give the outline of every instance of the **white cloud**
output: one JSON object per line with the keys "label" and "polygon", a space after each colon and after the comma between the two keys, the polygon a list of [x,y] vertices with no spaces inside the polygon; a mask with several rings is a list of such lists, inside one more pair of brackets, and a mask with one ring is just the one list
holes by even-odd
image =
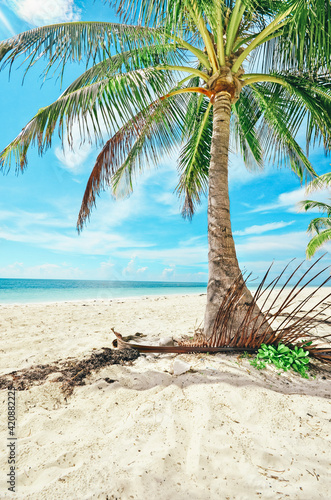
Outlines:
{"label": "white cloud", "polygon": [[107,255],[116,250],[121,253],[122,249],[128,249],[153,246],[150,244],[132,240],[124,236],[119,235],[115,233],[106,233],[103,231],[86,231],[79,236],[73,232],[70,234],[62,234],[58,232],[54,232],[38,230],[31,231],[31,227],[20,230],[5,227],[0,229],[0,238],[5,240],[32,244],[42,248],[46,248],[52,250],[57,250],[63,252],[96,255]]}
{"label": "white cloud", "polygon": [[165,192],[162,193],[154,196],[155,200],[159,203],[170,206],[173,206],[174,203],[177,199],[173,193]]}
{"label": "white cloud", "polygon": [[180,244],[181,247],[189,247],[197,245],[197,242],[200,241],[200,243],[203,242],[207,241],[207,232],[206,234],[192,237],[181,241]]}
{"label": "white cloud", "polygon": [[[298,205],[298,203],[306,199],[312,199],[323,202],[327,202],[330,197],[330,190],[326,189],[314,192],[313,194],[306,194],[306,188],[304,187],[288,192],[281,193],[275,202],[269,204],[259,205],[254,209],[250,211],[251,213],[260,212],[265,212],[279,209],[283,209],[289,212],[293,213],[297,213],[302,210]],[[313,209],[310,213],[314,213]],[[318,213],[318,210],[314,211]]]}
{"label": "white cloud", "polygon": [[[177,266],[197,266],[201,268],[207,267],[208,251],[208,245],[199,245],[201,246],[187,247],[177,247],[165,249],[149,248],[135,248],[135,256],[140,260],[147,261],[160,262],[167,266],[167,268]],[[116,250],[112,253],[118,257],[126,257],[131,258],[132,250],[126,249],[121,249],[118,253]]]}
{"label": "white cloud", "polygon": [[256,236],[248,238],[244,243],[237,244],[236,247],[238,254],[242,256],[248,253],[254,253],[257,259],[261,256],[262,258],[267,253],[272,253],[272,257],[276,255],[291,251],[293,256],[295,255],[299,255],[305,258],[305,249],[308,242],[309,238],[306,232],[300,231],[302,232],[293,232],[280,235]]}
{"label": "white cloud", "polygon": [[173,268],[165,268],[162,273],[162,279],[166,279],[165,280],[169,279],[173,277],[175,273],[175,269]]}
{"label": "white cloud", "polygon": [[[91,166],[93,166],[95,160],[101,149],[101,147],[96,147],[95,143],[86,137],[86,130],[91,130],[91,137],[93,138],[94,123],[89,115],[84,118],[84,125],[80,125],[81,117],[80,120],[76,119],[70,127],[70,145],[68,141],[68,133],[66,128],[64,134],[63,146],[55,148],[55,155],[60,162],[60,166],[74,173],[79,173],[81,170],[84,163],[92,151],[95,157]],[[109,139],[110,130],[105,123],[102,113],[101,114],[100,109],[97,113],[101,137]]]}
{"label": "white cloud", "polygon": [[34,266],[26,266],[20,262],[16,262],[0,268],[0,276],[3,278],[22,278],[45,279],[81,279],[83,276],[83,272],[78,268],[70,267],[65,264],[59,265],[48,263],[46,263]]}
{"label": "white cloud", "polygon": [[10,221],[11,226],[15,225],[17,229],[18,228],[24,228],[30,225],[44,226],[48,228],[69,228],[74,226],[67,218],[59,217],[55,217],[53,214],[45,212],[31,212],[19,209],[15,211],[0,210],[0,221]]}
{"label": "white cloud", "polygon": [[133,257],[129,262],[126,268],[123,269],[123,275],[130,275],[134,273],[135,273],[135,263],[136,257]]}
{"label": "white cloud", "polygon": [[172,192],[164,192],[157,195],[153,195],[156,202],[167,207],[165,211],[163,211],[163,214],[170,215],[179,215],[181,210],[181,203],[177,195]]}
{"label": "white cloud", "polygon": [[299,201],[305,200],[305,188],[300,188],[293,191],[282,193],[280,194],[275,202],[258,206],[249,212],[253,213],[258,212],[262,212],[279,209],[280,208],[290,208],[288,207],[294,208]]}
{"label": "white cloud", "polygon": [[74,173],[79,173],[83,164],[88,157],[91,152],[92,148],[90,144],[84,142],[78,149],[77,145],[74,149],[71,149],[66,143],[63,149],[59,147],[56,147],[54,152],[56,157],[61,162],[61,167],[66,169]]}
{"label": "white cloud", "polygon": [[232,234],[235,236],[242,236],[252,234],[261,234],[266,232],[275,230],[283,228],[293,224],[295,221],[286,222],[280,221],[282,222],[277,222],[269,223],[262,225],[254,225],[250,227],[248,227],[241,231],[236,231]]}
{"label": "white cloud", "polygon": [[67,22],[78,21],[80,18],[81,10],[75,5],[74,0],[8,0],[8,5],[15,13],[19,17],[30,24],[37,26],[62,22]]}
{"label": "white cloud", "polygon": [[136,256],[133,256],[126,267],[123,270],[122,274],[125,276],[134,279],[137,275],[141,275],[140,276],[145,273],[148,269],[148,267],[143,267],[137,268],[137,260]]}
{"label": "white cloud", "polygon": [[137,273],[141,274],[145,273],[148,269],[148,267],[143,267],[138,269],[137,268]]}
{"label": "white cloud", "polygon": [[256,180],[257,177],[267,176],[267,169],[251,171],[247,169],[242,158],[239,154],[229,153],[229,183],[231,188],[232,184],[245,184]]}
{"label": "white cloud", "polygon": [[[251,277],[248,280],[248,286],[256,287],[260,282],[272,263],[266,282],[268,284],[282,273],[287,266],[287,268],[280,278],[279,285],[284,284],[293,272],[297,269],[291,281],[291,283],[298,281],[314,262],[315,258],[311,261],[305,261],[304,255],[291,261],[291,259],[276,259],[273,261],[245,261],[241,262],[240,268],[248,273],[252,273]],[[309,274],[310,278],[318,273],[331,263],[330,259],[331,255],[326,255],[320,262],[316,264]],[[327,270],[318,277],[318,282],[320,283],[327,278],[330,272]],[[315,286],[317,284],[314,280],[311,285]]]}

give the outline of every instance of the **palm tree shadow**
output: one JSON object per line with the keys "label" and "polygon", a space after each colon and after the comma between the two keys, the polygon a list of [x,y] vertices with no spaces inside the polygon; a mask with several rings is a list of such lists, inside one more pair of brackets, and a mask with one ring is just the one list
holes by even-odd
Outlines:
{"label": "palm tree shadow", "polygon": [[238,366],[228,366],[224,370],[207,367],[203,367],[198,369],[192,369],[181,375],[176,376],[168,372],[162,372],[155,370],[140,371],[130,369],[130,372],[122,377],[119,382],[121,386],[131,390],[140,391],[148,391],[157,387],[164,389],[172,385],[184,390],[194,385],[203,386],[211,385],[224,387],[224,385],[234,389],[246,387],[259,388],[275,392],[286,395],[308,395],[321,398],[331,399],[331,391],[330,387],[331,373],[331,369],[313,365],[311,371],[311,375],[309,379],[304,379],[294,372],[282,372],[281,376],[274,369],[259,371],[247,364],[238,363]]}

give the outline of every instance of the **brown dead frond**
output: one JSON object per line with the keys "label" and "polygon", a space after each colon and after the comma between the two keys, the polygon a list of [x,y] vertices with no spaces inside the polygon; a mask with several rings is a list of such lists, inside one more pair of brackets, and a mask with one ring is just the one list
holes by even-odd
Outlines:
{"label": "brown dead frond", "polygon": [[[124,342],[120,334],[114,332],[118,340],[114,342],[114,346],[120,348],[134,348],[142,352],[155,352],[182,353],[242,351],[254,352],[263,344],[284,344],[291,347],[304,345],[311,355],[322,361],[331,363],[331,333],[326,335],[318,335],[316,328],[322,324],[326,325],[330,324],[331,314],[330,299],[331,293],[326,294],[322,299],[313,301],[318,291],[331,280],[329,266],[316,273],[311,272],[322,257],[313,264],[298,278],[303,262],[298,265],[284,281],[289,264],[284,269],[274,280],[266,284],[272,266],[270,266],[257,289],[249,306],[239,326],[234,327],[233,319],[244,293],[244,287],[249,275],[244,282],[241,276],[236,279],[223,298],[215,320],[211,336],[207,339],[203,337],[195,338],[191,341],[179,341],[177,346],[146,346]],[[324,276],[327,271],[327,276],[318,287],[309,288],[313,281]],[[296,283],[290,287],[290,282],[296,278]],[[279,285],[283,279],[285,284]],[[261,312],[264,318],[261,322]],[[309,341],[312,345],[306,346]]]}

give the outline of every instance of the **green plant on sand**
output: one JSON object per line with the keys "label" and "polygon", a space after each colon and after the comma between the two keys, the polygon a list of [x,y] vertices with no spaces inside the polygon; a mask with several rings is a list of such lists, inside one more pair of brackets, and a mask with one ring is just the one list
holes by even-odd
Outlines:
{"label": "green plant on sand", "polygon": [[273,364],[279,369],[286,371],[292,369],[300,374],[303,378],[308,378],[309,352],[303,348],[311,344],[312,342],[307,343],[302,343],[302,347],[294,346],[293,349],[281,343],[277,346],[262,344],[257,353],[256,358],[250,361],[251,365],[258,369],[264,369],[268,363]]}
{"label": "green plant on sand", "polygon": [[[32,29],[0,43],[1,70],[17,61],[27,65],[26,71],[45,60],[44,77],[59,71],[61,79],[66,65],[72,62],[86,61],[86,71],[64,90],[56,101],[40,109],[19,134],[0,154],[0,169],[6,172],[14,161],[19,172],[27,166],[27,153],[32,144],[37,143],[39,153],[43,155],[52,143],[53,134],[57,131],[63,143],[72,144],[72,128],[78,124],[81,140],[95,143],[101,148],[88,182],[79,214],[77,228],[82,229],[101,190],[109,188],[114,195],[131,193],[136,174],[151,166],[156,166],[162,156],[181,148],[178,160],[179,179],[176,191],[183,201],[183,215],[191,217],[203,194],[208,192],[209,277],[204,326],[205,339],[210,338],[222,302],[233,282],[237,279],[241,289],[239,304],[232,311],[232,320],[228,325],[234,337],[251,309],[252,297],[239,268],[231,227],[228,182],[228,156],[230,145],[240,151],[248,169],[262,168],[265,161],[290,168],[302,179],[316,176],[315,171],[296,139],[297,132],[306,126],[307,146],[321,142],[327,154],[331,148],[331,92],[330,83],[331,55],[330,30],[331,0],[114,0],[108,1],[117,5],[122,24],[101,21],[64,23]],[[269,330],[265,317],[254,302],[254,315],[260,325]]]}

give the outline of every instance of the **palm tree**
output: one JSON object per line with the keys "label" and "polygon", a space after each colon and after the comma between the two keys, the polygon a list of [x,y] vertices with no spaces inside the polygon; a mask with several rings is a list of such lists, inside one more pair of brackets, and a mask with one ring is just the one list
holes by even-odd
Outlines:
{"label": "palm tree", "polygon": [[[306,255],[309,260],[322,245],[331,240],[331,206],[326,203],[310,200],[305,200],[301,202],[302,208],[306,211],[316,208],[327,216],[314,218],[310,223],[307,230],[312,235],[314,235],[308,244],[306,250]],[[314,180],[309,184],[308,189],[309,192],[313,190],[331,185],[331,173],[327,173]]]}
{"label": "palm tree", "polygon": [[[6,172],[14,160],[17,168],[23,171],[27,163],[27,152],[31,144],[36,142],[41,155],[49,148],[57,125],[60,138],[71,143],[72,126],[78,122],[82,141],[94,141],[102,147],[88,182],[78,218],[78,230],[82,229],[101,190],[109,188],[115,193],[132,190],[134,176],[148,166],[156,165],[161,157],[181,146],[178,162],[179,179],[176,191],[183,201],[183,216],[191,217],[203,194],[208,192],[209,277],[204,332],[209,336],[222,297],[233,281],[241,275],[231,230],[228,184],[228,155],[230,146],[239,149],[248,168],[261,168],[264,161],[273,161],[277,166],[289,166],[302,180],[317,175],[295,137],[302,124],[307,124],[307,147],[314,142],[322,142],[326,152],[330,151],[331,141],[330,36],[331,0],[122,0],[117,2],[122,24],[103,22],[80,22],[59,24],[34,29],[0,43],[0,58],[5,66],[11,66],[16,59],[24,60],[28,69],[39,59],[46,59],[45,76],[57,68],[61,76],[68,61],[86,61],[87,70],[69,86],[56,101],[38,112],[20,133],[1,153],[0,166]],[[240,323],[252,295],[244,286],[242,305],[234,322]],[[109,139],[103,142],[104,129]]]}

